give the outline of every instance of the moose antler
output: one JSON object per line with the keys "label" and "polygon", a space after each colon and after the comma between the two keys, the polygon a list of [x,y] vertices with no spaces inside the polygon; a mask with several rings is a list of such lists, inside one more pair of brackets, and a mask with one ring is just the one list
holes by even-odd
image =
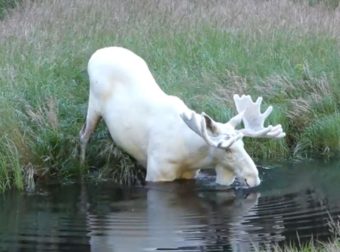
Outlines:
{"label": "moose antler", "polygon": [[218,134],[216,131],[216,122],[203,112],[200,116],[192,111],[184,113],[180,116],[186,124],[196,133],[204,139],[209,145],[224,149],[228,149],[233,143],[237,141],[243,137],[243,132],[237,132],[234,134]]}
{"label": "moose antler", "polygon": [[257,138],[261,137],[268,138],[281,138],[286,135],[283,131],[282,126],[279,124],[275,126],[269,125],[268,127],[264,127],[264,123],[266,119],[271,113],[273,109],[270,105],[265,112],[261,114],[261,109],[262,97],[259,97],[254,103],[252,99],[249,95],[242,95],[241,97],[236,93],[233,98],[237,109],[238,113],[243,113],[242,120],[244,124],[244,129],[240,130],[245,136]]}

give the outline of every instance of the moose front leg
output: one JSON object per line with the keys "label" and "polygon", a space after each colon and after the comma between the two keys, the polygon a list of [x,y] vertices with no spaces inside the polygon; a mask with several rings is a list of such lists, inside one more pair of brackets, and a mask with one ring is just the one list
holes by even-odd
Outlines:
{"label": "moose front leg", "polygon": [[183,171],[180,177],[182,179],[193,179],[197,176],[198,172],[199,171],[193,170],[195,171],[189,170],[185,170],[187,171]]}
{"label": "moose front leg", "polygon": [[178,178],[177,175],[177,170],[175,165],[166,161],[159,159],[161,158],[156,158],[150,157],[152,158],[148,158],[147,164],[147,168],[146,181],[151,182],[160,182],[173,181]]}
{"label": "moose front leg", "polygon": [[230,185],[234,182],[235,178],[235,173],[232,171],[222,167],[218,166],[215,168],[216,174],[216,182],[217,184],[229,186]]}

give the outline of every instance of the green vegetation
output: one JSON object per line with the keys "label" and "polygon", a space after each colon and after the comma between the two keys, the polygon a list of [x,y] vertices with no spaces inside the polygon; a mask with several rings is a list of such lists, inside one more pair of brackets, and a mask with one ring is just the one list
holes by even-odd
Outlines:
{"label": "green vegetation", "polygon": [[6,11],[15,7],[22,1],[20,0],[0,0],[0,20],[6,15]]}
{"label": "green vegetation", "polygon": [[305,244],[295,245],[288,245],[281,247],[275,247],[270,251],[279,252],[336,252],[340,251],[340,223],[335,221],[331,218],[329,222],[329,226],[330,230],[333,234],[333,238],[328,241],[329,242],[324,242],[318,241],[313,238],[312,237],[311,241]]}
{"label": "green vegetation", "polygon": [[340,152],[340,18],[340,10],[301,1],[278,0],[274,1],[191,1],[187,0],[159,1],[113,1],[109,0],[39,1],[26,0],[0,22],[0,116],[0,191],[12,187],[23,188],[23,170],[32,166],[39,178],[56,177],[65,179],[87,173],[94,168],[99,168],[98,177],[114,176],[118,180],[130,183],[141,173],[127,168],[133,166],[133,161],[114,147],[104,126],[97,130],[88,148],[87,167],[80,166],[78,160],[78,134],[85,117],[88,95],[87,62],[92,53],[98,48],[115,45],[124,46],[134,51],[147,61],[158,83],[166,92],[179,96],[190,106],[199,112],[205,111],[218,120],[226,120],[235,112],[232,100],[233,93],[244,93],[263,96],[267,105],[272,104],[275,109],[270,119],[272,123],[281,123],[289,136],[280,141],[256,140],[246,140],[248,151],[257,159],[272,159],[320,155],[335,156]]}
{"label": "green vegetation", "polygon": [[278,252],[338,252],[340,249],[340,242],[339,240],[335,240],[327,243],[325,242],[311,241],[311,242],[304,245],[299,246],[293,245],[287,246],[283,248],[278,247],[276,248],[271,250],[271,251]]}

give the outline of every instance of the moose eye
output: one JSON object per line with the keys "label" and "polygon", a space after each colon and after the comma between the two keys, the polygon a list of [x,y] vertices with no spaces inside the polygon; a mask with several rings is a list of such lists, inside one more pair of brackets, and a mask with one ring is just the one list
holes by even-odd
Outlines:
{"label": "moose eye", "polygon": [[232,154],[233,152],[230,148],[226,148],[228,149],[225,149],[226,153],[228,154]]}

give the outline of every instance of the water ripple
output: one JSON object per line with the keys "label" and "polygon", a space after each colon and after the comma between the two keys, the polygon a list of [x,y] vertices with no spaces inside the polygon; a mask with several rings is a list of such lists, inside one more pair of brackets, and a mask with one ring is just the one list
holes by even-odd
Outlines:
{"label": "water ripple", "polygon": [[287,177],[282,183],[268,182],[256,190],[235,190],[214,185],[211,177],[196,181],[183,181],[161,184],[151,184],[145,187],[125,188],[106,183],[101,184],[73,185],[45,188],[46,192],[37,194],[9,193],[0,198],[0,251],[116,251],[254,251],[256,246],[269,250],[273,245],[291,242],[306,242],[312,237],[320,239],[328,239],[331,235],[329,228],[330,217],[337,221],[340,214],[340,199],[333,192],[339,185],[324,180],[335,178],[329,175],[323,180],[319,179],[321,175],[315,170],[309,173],[312,177],[305,179],[306,183],[294,183],[295,187],[289,185],[301,170],[294,172],[290,170],[286,173],[272,169],[262,174],[264,181],[278,181],[277,177]]}

